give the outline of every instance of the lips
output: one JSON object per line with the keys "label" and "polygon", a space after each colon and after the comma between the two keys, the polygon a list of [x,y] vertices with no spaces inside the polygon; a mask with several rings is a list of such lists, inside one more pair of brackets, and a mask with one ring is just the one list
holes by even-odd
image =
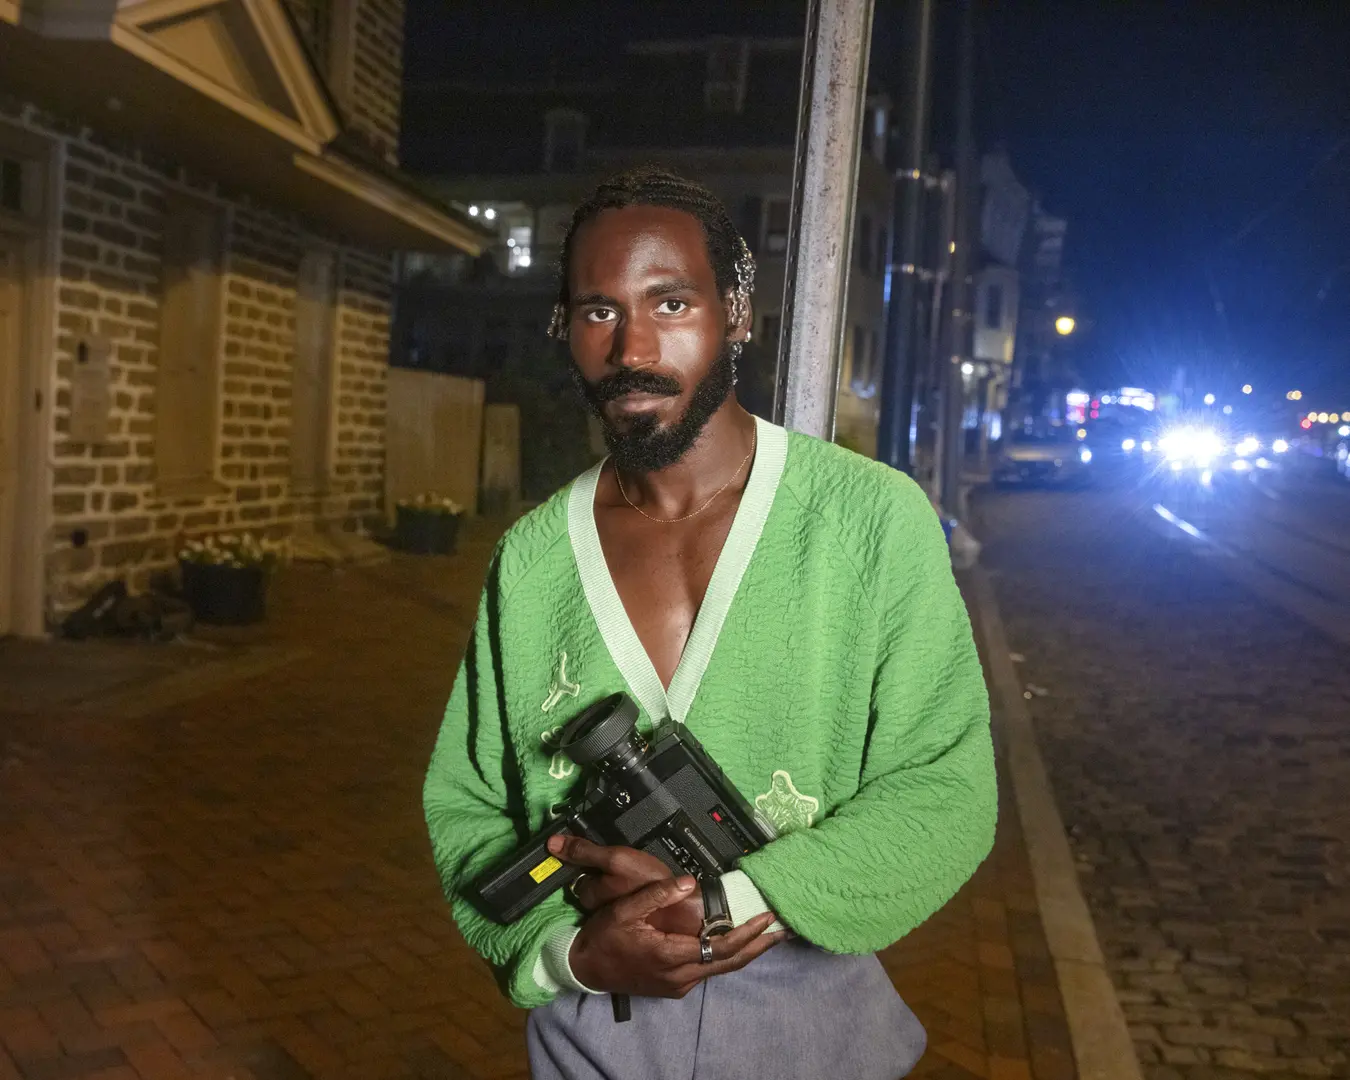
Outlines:
{"label": "lips", "polygon": [[634,392],[617,397],[607,402],[605,407],[620,412],[639,412],[655,410],[665,402],[672,400],[669,395],[640,392]]}

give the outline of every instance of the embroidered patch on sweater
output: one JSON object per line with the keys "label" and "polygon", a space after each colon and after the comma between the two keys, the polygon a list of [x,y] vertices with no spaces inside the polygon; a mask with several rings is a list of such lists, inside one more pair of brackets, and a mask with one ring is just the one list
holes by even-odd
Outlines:
{"label": "embroidered patch on sweater", "polygon": [[540,737],[546,750],[552,751],[549,774],[553,778],[559,780],[565,779],[575,773],[576,765],[565,754],[558,749],[559,740],[565,725],[560,725],[543,732]]}
{"label": "embroidered patch on sweater", "polygon": [[541,711],[547,713],[552,711],[565,695],[575,698],[579,695],[581,688],[580,684],[569,680],[566,673],[567,654],[564,650],[560,655],[557,671],[548,696],[541,706]]}
{"label": "embroidered patch on sweater", "polygon": [[754,801],[756,808],[770,820],[780,833],[786,833],[798,828],[810,827],[819,808],[819,799],[798,792],[789,774],[785,769],[773,772],[770,791],[756,797]]}

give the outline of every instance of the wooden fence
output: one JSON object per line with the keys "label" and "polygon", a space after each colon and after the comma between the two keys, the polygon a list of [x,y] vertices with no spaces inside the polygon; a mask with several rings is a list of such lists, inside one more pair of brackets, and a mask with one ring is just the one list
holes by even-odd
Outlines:
{"label": "wooden fence", "polygon": [[469,514],[477,514],[479,474],[483,441],[484,383],[480,380],[400,368],[389,369],[386,433],[386,512],[392,522],[397,500],[428,491],[449,496],[464,506]]}

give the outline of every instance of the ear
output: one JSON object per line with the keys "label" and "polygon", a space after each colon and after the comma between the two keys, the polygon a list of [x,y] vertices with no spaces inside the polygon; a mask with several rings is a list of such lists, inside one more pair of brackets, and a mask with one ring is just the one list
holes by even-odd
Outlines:
{"label": "ear", "polygon": [[736,290],[728,290],[724,297],[724,306],[728,320],[726,338],[727,342],[744,342],[750,340],[754,314],[751,300],[747,295],[738,307]]}

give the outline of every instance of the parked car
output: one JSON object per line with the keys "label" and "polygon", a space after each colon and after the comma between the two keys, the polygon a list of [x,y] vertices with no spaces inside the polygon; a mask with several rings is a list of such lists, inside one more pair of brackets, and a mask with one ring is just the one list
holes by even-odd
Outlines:
{"label": "parked car", "polygon": [[1069,425],[1030,430],[1013,431],[1005,442],[1004,448],[993,474],[994,483],[1001,485],[1020,484],[1062,485],[1087,482],[1094,451],[1086,444],[1086,429]]}

